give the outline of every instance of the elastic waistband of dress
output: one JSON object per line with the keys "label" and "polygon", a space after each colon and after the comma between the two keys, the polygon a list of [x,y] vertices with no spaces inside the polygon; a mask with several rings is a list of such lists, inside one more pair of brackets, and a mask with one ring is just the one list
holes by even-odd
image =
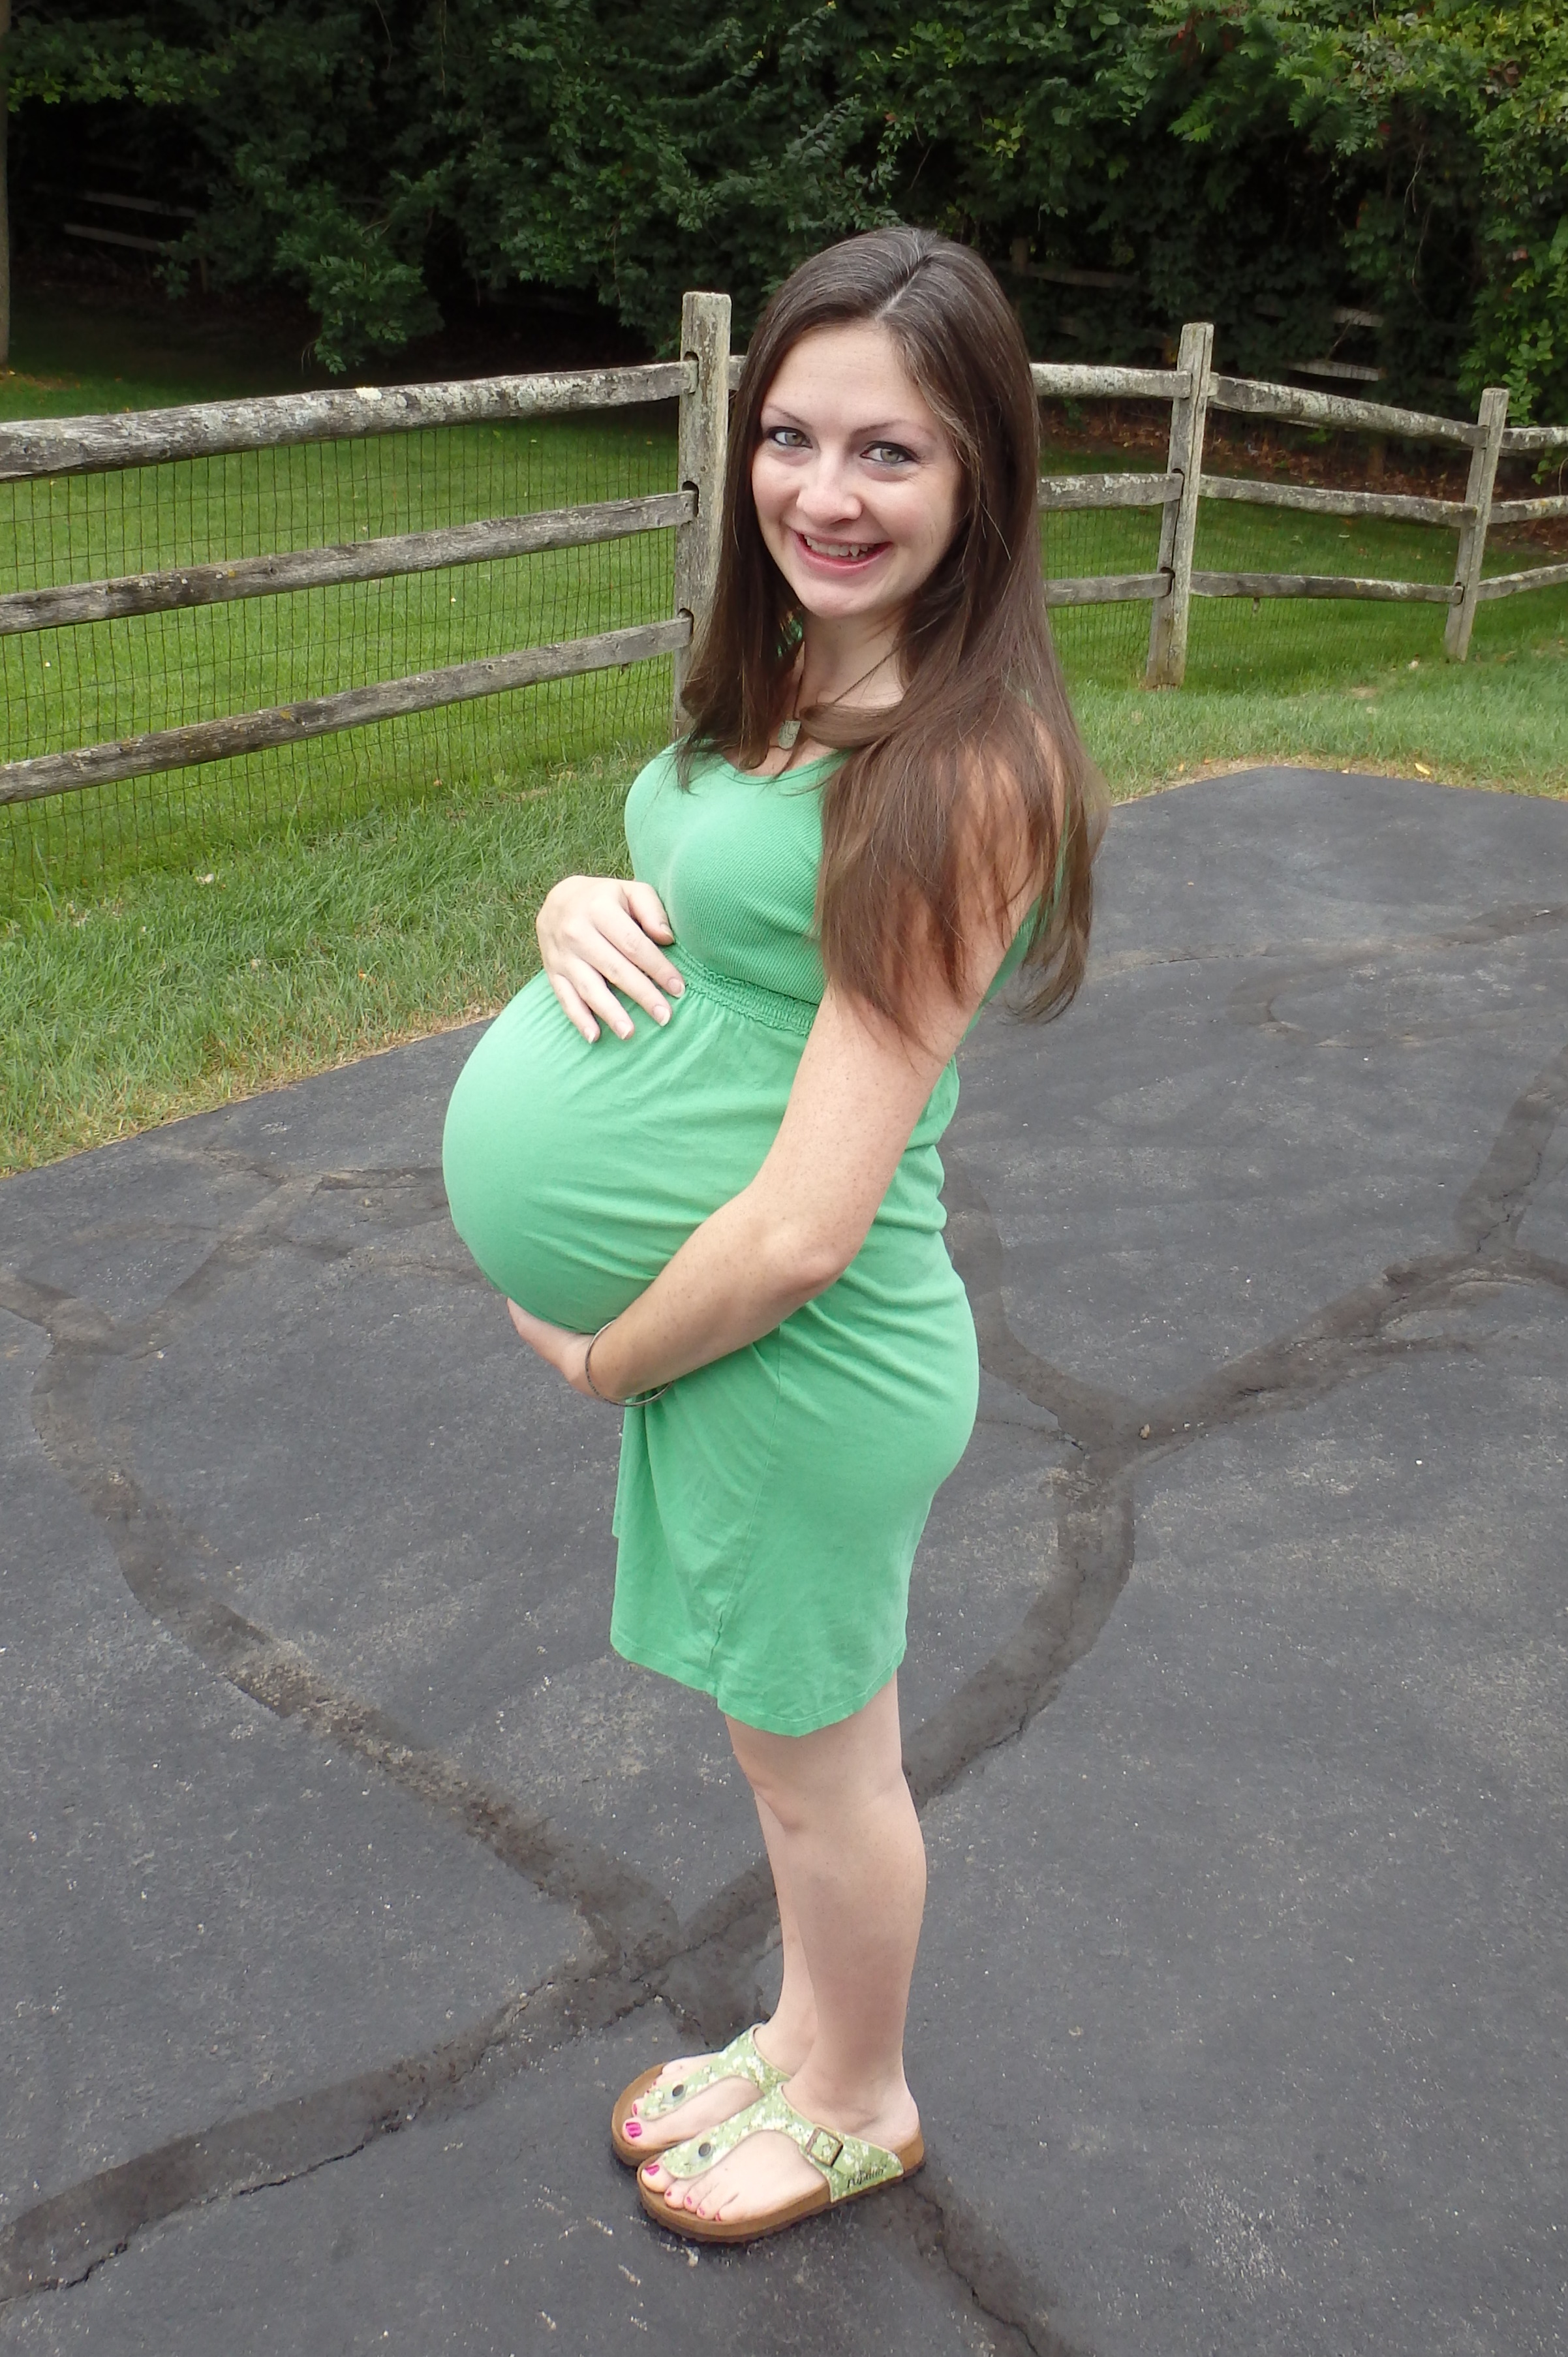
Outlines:
{"label": "elastic waistband of dress", "polygon": [[773,1028],[803,1038],[809,1034],[818,1012],[818,1004],[780,994],[744,979],[714,970],[679,946],[668,953],[693,989],[739,1015]]}

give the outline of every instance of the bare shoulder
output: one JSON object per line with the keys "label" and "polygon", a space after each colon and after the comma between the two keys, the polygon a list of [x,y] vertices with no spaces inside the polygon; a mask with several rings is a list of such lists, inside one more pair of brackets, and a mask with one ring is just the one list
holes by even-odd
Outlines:
{"label": "bare shoulder", "polygon": [[958,821],[962,834],[969,890],[987,911],[1016,917],[1040,894],[1053,866],[1068,801],[1068,766],[1045,718],[1016,699],[1005,714],[1005,724],[962,756],[963,808]]}
{"label": "bare shoulder", "polygon": [[982,802],[1004,812],[1046,803],[1059,818],[1069,771],[1062,749],[1046,717],[1019,698],[1013,698],[1005,708],[1000,725],[964,756],[964,771]]}

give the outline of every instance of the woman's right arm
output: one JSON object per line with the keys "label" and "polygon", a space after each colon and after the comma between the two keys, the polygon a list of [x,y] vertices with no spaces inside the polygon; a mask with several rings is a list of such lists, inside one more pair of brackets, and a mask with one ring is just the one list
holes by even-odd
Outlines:
{"label": "woman's right arm", "polygon": [[634,880],[578,876],[562,879],[542,902],[535,923],[542,967],[566,1016],[587,1041],[597,1040],[604,1022],[620,1038],[630,1037],[634,1025],[617,993],[622,993],[662,1025],[670,1019],[669,997],[679,997],[685,988],[682,976],[660,949],[674,938],[660,898],[649,885]]}

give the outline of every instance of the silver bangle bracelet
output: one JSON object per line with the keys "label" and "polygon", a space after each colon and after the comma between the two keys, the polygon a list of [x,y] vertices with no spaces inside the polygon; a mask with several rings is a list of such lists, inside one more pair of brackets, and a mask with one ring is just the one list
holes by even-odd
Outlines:
{"label": "silver bangle bracelet", "polygon": [[591,1368],[592,1351],[596,1343],[616,1320],[609,1319],[591,1337],[585,1351],[584,1372],[585,1381],[594,1396],[604,1404],[620,1406],[643,1406],[660,1397],[670,1387],[668,1383],[650,1390],[631,1395],[622,1402],[600,1392],[593,1377]]}

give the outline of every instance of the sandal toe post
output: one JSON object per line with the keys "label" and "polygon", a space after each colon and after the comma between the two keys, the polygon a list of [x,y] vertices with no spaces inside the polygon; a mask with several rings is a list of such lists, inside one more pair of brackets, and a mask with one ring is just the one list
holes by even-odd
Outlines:
{"label": "sandal toe post", "polygon": [[678,2085],[663,2090],[656,2085],[665,2065],[655,2065],[623,2089],[612,2111],[611,2141],[617,2159],[631,2169],[651,2158],[663,2157],[627,2136],[626,2127],[634,2104],[640,2104],[639,2118],[646,2123],[664,2118],[686,2099],[725,2079],[746,2079],[763,2095],[782,2083],[787,2074],[764,2058],[756,2045],[753,2028],[746,2029],[719,2053],[694,2063]]}
{"label": "sandal toe post", "polygon": [[805,2118],[777,2088],[713,2130],[648,2158],[647,2167],[658,2161],[674,2179],[701,2176],[752,2135],[772,2132],[787,2135],[821,2174],[817,2187],[770,2211],[739,2221],[709,2220],[671,2206],[662,2191],[650,2187],[640,2168],[638,2176],[639,2199],[646,2212],[664,2228],[688,2240],[737,2244],[766,2237],[813,2215],[914,2174],[924,2164],[925,2151],[919,2130],[904,2147],[888,2149],[824,2127]]}

